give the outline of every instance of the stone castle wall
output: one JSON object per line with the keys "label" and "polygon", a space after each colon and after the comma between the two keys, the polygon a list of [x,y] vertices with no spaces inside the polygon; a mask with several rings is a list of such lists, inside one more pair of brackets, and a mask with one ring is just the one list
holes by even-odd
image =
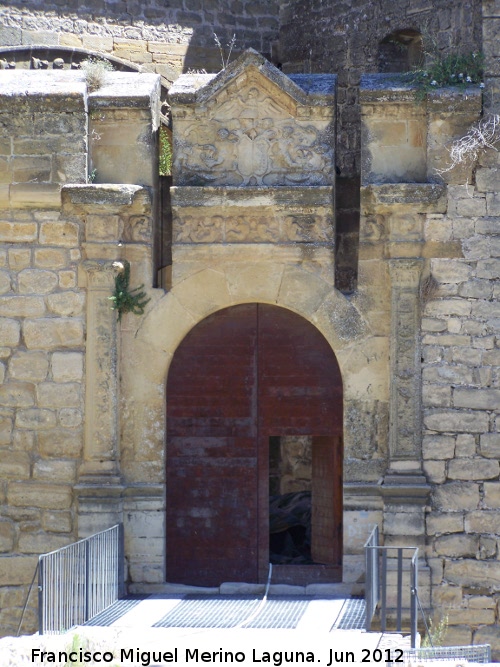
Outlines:
{"label": "stone castle wall", "polygon": [[[447,644],[491,643],[496,657],[500,649],[499,638],[500,569],[499,552],[500,523],[499,500],[500,486],[498,412],[500,404],[498,338],[498,215],[499,163],[496,151],[483,152],[477,165],[467,163],[439,175],[434,168],[450,166],[446,150],[453,138],[462,136],[481,114],[481,100],[476,89],[463,94],[440,91],[428,97],[425,105],[416,106],[411,91],[379,76],[363,77],[361,90],[363,175],[360,250],[360,274],[365,264],[385,255],[390,260],[393,297],[393,323],[391,384],[404,421],[399,425],[391,418],[391,430],[398,448],[404,444],[408,429],[417,415],[412,410],[412,401],[419,401],[421,374],[422,422],[421,457],[431,493],[420,514],[402,501],[386,498],[384,532],[386,543],[421,542],[430,568],[435,623],[446,616],[448,625]],[[414,306],[398,285],[397,265],[406,266],[404,272],[417,265],[421,277],[413,284]],[[418,382],[412,385],[413,373],[408,355],[413,309],[422,323],[418,342],[411,355],[423,360],[415,366]],[[382,254],[374,249],[385,239],[386,247]],[[441,189],[441,195],[430,197],[432,188]],[[399,456],[411,462],[402,448]],[[387,151],[399,159],[383,155]]]}
{"label": "stone castle wall", "polygon": [[163,2],[137,3],[130,7],[129,3],[97,2],[92,0],[82,3],[76,0],[65,4],[62,10],[59,3],[31,2],[27,13],[25,3],[13,2],[0,8],[0,46],[28,47],[32,44],[86,49],[91,52],[107,54],[141,67],[145,71],[155,72],[161,75],[165,85],[169,86],[182,72],[191,68],[217,72],[222,66],[219,50],[214,41],[214,31],[228,54],[227,43],[236,35],[234,54],[250,47],[270,56],[273,44],[278,38],[278,9],[276,0],[227,0],[223,1],[203,0],[170,2],[166,8]]}
{"label": "stone castle wall", "polygon": [[[78,503],[73,488],[95,456],[106,457],[102,450],[95,453],[96,443],[106,434],[98,409],[90,411],[93,427],[85,426],[86,398],[112,413],[108,359],[93,359],[88,330],[108,323],[111,332],[117,315],[110,309],[109,297],[113,283],[112,260],[141,255],[144,281],[152,285],[150,194],[139,185],[124,187],[88,185],[89,126],[102,130],[103,141],[92,152],[99,165],[115,161],[114,177],[120,179],[121,154],[116,155],[109,131],[104,137],[103,120],[113,115],[121,121],[126,153],[141,175],[127,174],[137,182],[144,179],[154,185],[151,175],[156,166],[151,110],[157,76],[146,82],[147,93],[122,78],[136,74],[114,75],[121,87],[128,84],[128,97],[116,101],[110,88],[90,100],[83,75],[77,72],[3,72],[0,82],[0,329],[1,350],[0,375],[0,625],[3,634],[15,634],[39,554],[71,544],[85,529],[84,521],[77,522]],[[96,314],[96,296],[92,276],[105,276],[105,319]],[[22,631],[36,630],[36,596],[33,591]],[[143,139],[128,147],[125,138],[140,135]],[[147,169],[143,169],[146,144],[151,146]],[[145,101],[146,110],[141,109],[141,96]],[[102,382],[107,383],[101,401]],[[134,146],[139,153],[134,160]]]}
{"label": "stone castle wall", "polygon": [[339,129],[337,165],[343,178],[360,174],[360,125],[359,86],[361,74],[379,72],[378,52],[380,42],[392,33],[399,30],[412,29],[425,35],[429,41],[433,41],[442,53],[458,48],[464,51],[481,50],[481,3],[473,0],[448,0],[439,3],[439,8],[426,0],[406,0],[395,3],[390,0],[378,2],[340,2],[336,0],[284,0],[280,5],[280,24],[279,57],[285,72],[319,72],[332,71],[339,76],[339,97],[338,101]]}
{"label": "stone castle wall", "polygon": [[493,150],[481,156],[474,185],[448,186],[448,205],[445,213],[430,217],[425,225],[428,240],[458,243],[462,253],[455,259],[432,259],[428,268],[435,282],[423,305],[422,333],[424,430],[422,447],[425,472],[433,487],[430,510],[426,520],[428,562],[432,568],[434,606],[448,616],[450,626],[448,642],[491,643],[497,656],[499,651],[500,573],[500,486],[499,469],[500,447],[499,415],[500,399],[500,342],[498,337],[500,244],[498,217],[499,160]]}
{"label": "stone castle wall", "polygon": [[[104,466],[116,518],[129,509],[126,528],[130,575],[139,590],[143,584],[160,585],[163,574],[164,379],[172,351],[192,325],[215,309],[257,297],[301,311],[329,335],[344,367],[348,400],[346,411],[346,572],[355,579],[362,568],[362,537],[374,522],[381,522],[388,543],[407,541],[425,548],[435,609],[448,609],[448,643],[491,642],[498,660],[500,605],[500,474],[498,296],[499,267],[500,165],[496,152],[484,152],[475,170],[454,171],[440,184],[433,167],[446,163],[446,146],[479,116],[479,92],[452,100],[439,93],[424,110],[416,108],[412,93],[399,88],[385,99],[368,78],[362,94],[362,132],[346,110],[358,109],[359,72],[375,69],[378,41],[401,27],[439,29],[442,51],[457,44],[475,49],[480,42],[479,3],[449,2],[433,13],[423,1],[407,10],[404,25],[389,4],[346,6],[342,21],[321,3],[298,15],[295,3],[281,5],[281,55],[285,69],[298,72],[339,69],[339,92],[341,175],[363,174],[358,288],[348,300],[333,289],[331,266],[316,249],[309,257],[295,247],[277,267],[275,248],[252,250],[246,271],[241,273],[242,245],[228,261],[225,247],[178,236],[174,269],[175,294],[154,290],[151,246],[154,214],[146,187],[155,190],[155,141],[150,129],[158,123],[150,90],[137,95],[132,103],[115,101],[125,80],[100,95],[88,95],[82,78],[61,73],[60,83],[47,96],[42,72],[36,72],[28,85],[12,77],[0,93],[0,332],[2,343],[0,365],[0,628],[14,635],[38,554],[106,526],[111,513],[92,495],[96,472]],[[27,15],[14,3],[0,9],[4,27],[0,39],[5,45],[56,44],[104,52],[159,73],[168,85],[185,67],[220,67],[210,31],[231,23],[205,3],[189,20],[179,4],[162,26],[151,8],[137,8],[139,18],[108,20],[97,9],[64,19],[48,4]],[[126,315],[121,326],[121,347],[129,363],[122,366],[122,422],[108,420],[103,412],[88,412],[111,392],[114,410],[119,401],[113,356],[98,364],[115,334],[116,317],[108,308],[114,275],[112,261],[131,260],[134,284],[144,283],[152,300],[144,323]],[[247,43],[268,54],[277,33],[276,11],[267,3],[232,3],[227,11],[243,5],[234,26],[246,29]],[[484,0],[483,29],[489,109],[496,105],[498,1]],[[411,506],[376,485],[390,465],[394,475],[426,473],[430,494],[416,484],[410,491],[423,496]],[[291,47],[296,25],[317,30],[313,54]],[[362,313],[365,341],[352,347],[346,322]],[[122,504],[116,462],[118,429],[122,429],[121,474],[131,490]],[[106,332],[90,346],[86,338],[97,322]],[[140,184],[114,188],[98,185],[100,180]],[[85,186],[92,165],[97,165],[97,183]],[[32,604],[23,630],[36,628]],[[357,492],[360,483],[378,488],[364,497]],[[127,159],[136,148],[138,171],[124,173],[135,160]],[[178,193],[176,206],[187,206]]]}

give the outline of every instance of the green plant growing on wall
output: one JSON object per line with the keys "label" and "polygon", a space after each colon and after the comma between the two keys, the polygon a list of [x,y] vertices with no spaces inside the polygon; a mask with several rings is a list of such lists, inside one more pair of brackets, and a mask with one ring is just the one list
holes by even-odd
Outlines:
{"label": "green plant growing on wall", "polygon": [[85,74],[87,85],[90,92],[97,90],[103,86],[106,78],[106,73],[113,70],[113,66],[109,61],[91,57],[81,62],[80,67]]}
{"label": "green plant growing on wall", "polygon": [[120,262],[114,262],[113,266],[119,269],[119,273],[115,276],[115,289],[113,294],[109,299],[113,302],[112,309],[117,311],[118,315],[118,321],[120,321],[124,313],[130,312],[137,315],[143,314],[145,307],[150,300],[144,291],[141,291],[144,286],[143,284],[138,287],[131,290],[129,289],[130,277],[130,263],[125,259]]}
{"label": "green plant growing on wall", "polygon": [[437,622],[433,622],[430,618],[426,634],[421,644],[422,648],[432,648],[443,645],[448,627],[448,615],[443,615]]}
{"label": "green plant growing on wall", "polygon": [[464,92],[468,86],[476,84],[482,85],[484,61],[483,55],[479,51],[465,54],[432,55],[426,64],[415,70],[409,75],[410,79],[417,87],[417,100],[422,101],[431,90],[441,87],[455,87]]}
{"label": "green plant growing on wall", "polygon": [[159,131],[159,176],[170,176],[172,172],[172,164],[173,156],[170,132],[166,125],[161,124]]}

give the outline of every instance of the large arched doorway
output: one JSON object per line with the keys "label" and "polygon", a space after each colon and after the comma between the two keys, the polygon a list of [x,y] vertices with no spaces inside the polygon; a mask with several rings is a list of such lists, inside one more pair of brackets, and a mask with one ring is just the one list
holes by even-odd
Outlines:
{"label": "large arched doorway", "polygon": [[224,581],[265,581],[270,559],[269,515],[270,495],[269,489],[270,447],[280,438],[308,435],[311,445],[310,467],[310,524],[306,529],[310,557],[293,564],[277,564],[273,570],[273,582],[304,583],[341,580],[342,546],[342,381],[335,355],[323,335],[309,322],[291,311],[275,306],[254,303],[230,307],[209,316],[190,331],[176,350],[169,371],[167,389],[167,581],[206,586],[218,585]]}

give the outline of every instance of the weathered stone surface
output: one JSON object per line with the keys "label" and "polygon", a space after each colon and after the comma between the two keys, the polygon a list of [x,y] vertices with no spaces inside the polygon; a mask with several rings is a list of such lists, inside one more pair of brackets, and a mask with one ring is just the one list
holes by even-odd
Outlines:
{"label": "weathered stone surface", "polygon": [[39,296],[5,296],[0,298],[0,315],[12,317],[40,317],[44,315],[46,310],[43,297]]}
{"label": "weathered stone surface", "polygon": [[448,467],[448,477],[451,479],[464,480],[476,480],[497,478],[500,470],[498,461],[478,458],[473,458],[469,459],[454,459],[449,462]]}
{"label": "weathered stone surface", "polygon": [[16,427],[34,430],[44,430],[53,428],[56,424],[56,417],[55,412],[46,409],[32,408],[17,411],[15,423]]}
{"label": "weathered stone surface", "polygon": [[26,383],[20,383],[10,382],[0,386],[0,405],[10,407],[23,408],[33,406],[35,402],[34,399],[34,390],[33,385]]}
{"label": "weathered stone surface", "polygon": [[46,484],[31,482],[13,482],[8,485],[8,500],[11,505],[17,507],[38,507],[44,509],[67,509],[71,506],[72,500],[72,490],[70,486],[66,485]]}
{"label": "weathered stone surface", "polygon": [[500,482],[485,482],[484,487],[484,502],[486,507],[492,509],[500,509]]}
{"label": "weathered stone surface", "polygon": [[42,525],[43,529],[49,532],[57,532],[70,533],[72,530],[73,524],[71,512],[65,511],[47,511],[49,510],[43,512],[42,517]]}
{"label": "weathered stone surface", "polygon": [[498,661],[500,658],[500,627],[498,623],[478,628],[474,634],[475,643],[486,643],[491,645],[492,649],[492,660]]}
{"label": "weathered stone surface", "polygon": [[31,533],[21,533],[19,540],[19,550],[24,553],[32,553],[36,554],[45,553],[64,547],[73,542],[72,537],[53,534],[49,534],[41,533],[35,534]]}
{"label": "weathered stone surface", "polygon": [[481,456],[488,458],[500,459],[500,433],[485,433],[480,435],[480,444],[479,449]]}
{"label": "weathered stone surface", "polygon": [[477,536],[467,535],[444,535],[435,539],[434,544],[434,549],[438,555],[455,558],[462,557],[475,557],[478,550],[479,543],[479,539]]}
{"label": "weathered stone surface", "polygon": [[58,278],[55,272],[39,269],[27,269],[18,273],[18,278],[19,292],[22,294],[46,294],[52,292],[56,287],[58,283]]}
{"label": "weathered stone surface", "polygon": [[79,383],[54,383],[48,382],[37,385],[37,402],[40,407],[80,407],[82,398],[81,395],[81,387]]}
{"label": "weathered stone surface", "polygon": [[9,377],[16,380],[36,382],[43,381],[47,376],[49,362],[46,354],[42,352],[27,352],[19,351],[10,359],[8,369]]}
{"label": "weathered stone surface", "polygon": [[19,556],[3,556],[1,560],[0,575],[0,586],[29,585],[33,578],[38,559],[38,556]]}
{"label": "weathered stone surface", "polygon": [[433,259],[431,262],[431,272],[434,279],[441,283],[461,283],[468,280],[472,272],[471,266],[463,260],[455,259]]}
{"label": "weathered stone surface", "polygon": [[470,510],[474,510],[478,507],[479,499],[479,489],[477,484],[464,482],[451,482],[435,488],[433,495],[435,506],[442,512]]}
{"label": "weathered stone surface", "polygon": [[80,381],[83,376],[83,354],[79,352],[54,352],[52,356],[51,365],[52,377],[55,382],[65,382]]}
{"label": "weathered stone surface", "polygon": [[46,319],[28,320],[24,323],[23,328],[24,337],[26,345],[29,349],[48,349],[60,347],[76,347],[83,344],[83,325],[81,321],[68,318],[52,319],[48,318]]}
{"label": "weathered stone surface", "polygon": [[44,480],[58,482],[74,482],[76,473],[76,461],[60,460],[49,460],[41,459],[36,461],[33,467],[33,479],[40,480]]}
{"label": "weathered stone surface", "polygon": [[0,340],[2,341],[2,345],[7,346],[17,346],[19,341],[20,333],[20,327],[19,322],[13,319],[5,318],[0,316]]}
{"label": "weathered stone surface", "polygon": [[439,484],[443,483],[446,479],[446,462],[437,460],[427,460],[423,462],[423,470],[426,476],[428,481],[432,483]]}
{"label": "weathered stone surface", "polygon": [[63,293],[52,294],[47,297],[47,304],[50,312],[63,317],[79,316],[82,313],[85,299],[84,295],[76,292],[65,292]]}
{"label": "weathered stone surface", "polygon": [[29,454],[25,452],[9,451],[0,450],[0,477],[4,479],[28,479],[30,476],[30,459]]}
{"label": "weathered stone surface", "polygon": [[61,408],[58,413],[58,423],[61,427],[66,428],[74,428],[81,425],[83,421],[83,411],[73,408]]}
{"label": "weathered stone surface", "polygon": [[476,454],[476,436],[469,434],[458,434],[456,440],[455,456],[459,457],[470,457]]}
{"label": "weathered stone surface", "polygon": [[500,534],[500,512],[496,511],[478,510],[479,511],[470,512],[465,515],[465,528],[468,533],[496,534]]}
{"label": "weathered stone surface", "polygon": [[445,513],[433,512],[427,516],[426,523],[426,531],[428,535],[433,535],[449,533],[461,533],[464,529],[464,520],[463,515],[454,513]]}
{"label": "weathered stone surface", "polygon": [[34,263],[35,267],[43,269],[57,269],[64,268],[68,263],[67,250],[58,248],[36,248],[34,252]]}
{"label": "weathered stone surface", "polygon": [[450,459],[454,456],[455,450],[455,439],[451,436],[432,436],[426,435],[422,442],[422,453],[425,459]]}
{"label": "weathered stone surface", "polygon": [[41,455],[55,457],[76,458],[81,455],[83,443],[83,434],[78,430],[53,429],[55,430],[41,431],[38,435],[38,441]]}
{"label": "weathered stone surface", "polygon": [[70,247],[78,245],[79,239],[79,227],[76,223],[70,222],[43,222],[40,227],[40,244],[45,245]]}
{"label": "weathered stone surface", "polygon": [[445,562],[445,566],[444,577],[451,583],[474,588],[490,587],[497,590],[500,588],[500,569],[497,561],[479,561],[468,559],[454,561],[452,560]]}
{"label": "weathered stone surface", "polygon": [[26,243],[36,241],[38,232],[37,224],[33,222],[6,222],[0,221],[0,242],[5,243]]}
{"label": "weathered stone surface", "polygon": [[422,388],[422,401],[424,406],[431,407],[451,407],[452,399],[451,387],[446,387],[434,385],[424,385]]}
{"label": "weathered stone surface", "polygon": [[452,432],[481,433],[488,430],[488,415],[480,412],[442,411],[424,416],[424,425],[429,429],[440,432]]}
{"label": "weathered stone surface", "polygon": [[421,535],[424,531],[424,517],[422,513],[418,512],[391,512],[386,510],[384,513],[384,534],[389,535],[395,535],[416,536]]}
{"label": "weathered stone surface", "polygon": [[14,526],[12,522],[0,519],[0,552],[8,552],[13,550],[15,535],[15,530]]}

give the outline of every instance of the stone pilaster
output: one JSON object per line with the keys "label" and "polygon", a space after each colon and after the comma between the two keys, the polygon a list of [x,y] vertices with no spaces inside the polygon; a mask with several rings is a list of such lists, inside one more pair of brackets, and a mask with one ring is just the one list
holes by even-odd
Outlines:
{"label": "stone pilaster", "polygon": [[420,355],[419,332],[419,287],[423,261],[419,259],[403,259],[390,259],[389,266],[391,281],[391,357],[390,420],[389,445],[391,468],[403,472],[410,471],[414,473],[421,470],[420,421]]}
{"label": "stone pilaster", "polygon": [[390,396],[389,453],[389,465],[382,489],[385,500],[384,517],[384,533],[386,545],[423,546],[425,533],[424,508],[429,490],[422,470],[421,447],[421,401],[420,308],[419,291],[423,260],[416,258],[389,259],[389,269],[391,280]]}
{"label": "stone pilaster", "polygon": [[99,531],[121,520],[122,490],[119,473],[118,428],[118,338],[116,313],[112,310],[110,301],[116,270],[113,262],[105,260],[85,261],[82,266],[85,274],[87,289],[87,327],[85,425],[83,462],[79,471],[79,484],[75,487],[78,497],[78,531],[80,537]]}

